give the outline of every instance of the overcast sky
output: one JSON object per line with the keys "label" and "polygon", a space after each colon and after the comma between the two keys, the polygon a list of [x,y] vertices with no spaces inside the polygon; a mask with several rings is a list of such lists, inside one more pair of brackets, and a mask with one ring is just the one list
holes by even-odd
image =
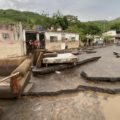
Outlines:
{"label": "overcast sky", "polygon": [[57,11],[59,11],[58,10],[64,14],[64,15],[69,14],[73,15],[78,16],[79,20],[84,21],[101,20],[110,20],[115,18],[120,17],[120,0],[0,0],[0,9],[7,9],[12,8],[10,9],[25,10],[32,11],[42,13],[43,11],[48,14],[51,15]]}

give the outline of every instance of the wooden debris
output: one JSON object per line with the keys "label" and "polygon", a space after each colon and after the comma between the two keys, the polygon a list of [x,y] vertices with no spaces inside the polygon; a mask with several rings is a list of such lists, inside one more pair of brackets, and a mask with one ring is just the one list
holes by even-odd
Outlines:
{"label": "wooden debris", "polygon": [[33,56],[33,66],[35,66],[39,55],[41,53],[39,51],[35,50]]}
{"label": "wooden debris", "polygon": [[17,76],[15,75],[19,75],[19,72],[12,74],[11,75],[6,77],[2,79],[0,79],[0,83],[2,83],[2,82],[6,81],[12,77]]}
{"label": "wooden debris", "polygon": [[23,61],[12,73],[13,74],[19,72],[22,77],[23,75],[23,78],[30,69],[31,61],[31,59],[27,59]]}
{"label": "wooden debris", "polygon": [[44,53],[42,52],[40,52],[36,63],[36,67],[39,68],[42,66],[42,62]]}

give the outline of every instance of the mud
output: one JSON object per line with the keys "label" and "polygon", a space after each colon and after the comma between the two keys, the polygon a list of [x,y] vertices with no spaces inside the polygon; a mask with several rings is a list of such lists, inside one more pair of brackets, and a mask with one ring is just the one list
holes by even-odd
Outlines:
{"label": "mud", "polygon": [[[0,105],[4,111],[3,115],[1,120],[119,120],[120,118],[120,113],[119,115],[120,107],[120,103],[119,105],[120,98],[120,94],[112,95],[104,93],[100,93],[92,92],[91,90],[87,92],[84,91],[82,92],[63,94],[63,93],[59,95],[52,97],[54,96],[44,97],[39,96],[37,97],[22,97],[21,99],[17,100],[0,100]],[[109,77],[107,76],[117,77],[119,76],[120,66],[120,60],[114,57],[113,52],[114,51],[120,51],[120,47],[112,46],[110,47],[100,49],[96,50],[99,52],[92,54],[82,54],[79,59],[81,60],[86,58],[98,56],[98,55],[103,57],[98,61],[97,62],[73,69],[59,72],[59,74],[55,73],[47,75],[36,77],[32,77],[31,82],[33,82],[35,87],[30,91],[34,93],[39,92],[54,92],[60,90],[64,90],[76,88],[79,85],[83,86],[87,86],[91,89],[94,87],[103,88],[112,90],[115,89],[120,88],[120,83],[97,83],[85,81],[80,75],[80,72],[84,70],[85,71],[87,72],[89,76],[104,76]]]}
{"label": "mud", "polygon": [[106,120],[119,120],[120,118],[120,106],[119,102],[120,100],[120,96],[116,95],[118,96],[111,97],[106,101],[102,101],[101,104],[101,109],[104,114],[104,116]]}
{"label": "mud", "polygon": [[1,107],[0,110],[0,119],[2,119],[3,111]]}
{"label": "mud", "polygon": [[0,104],[4,109],[4,113],[2,116],[2,120],[28,120],[26,119],[33,120],[78,120],[119,120],[120,118],[119,109],[120,111],[119,99],[120,101],[120,95],[114,95],[104,94],[93,92],[79,92],[81,93],[73,94],[62,95],[55,97],[24,97],[18,100],[10,101],[8,101],[0,100]]}
{"label": "mud", "polygon": [[[37,77],[32,76],[31,82],[35,83],[34,84],[33,89],[29,92],[36,93],[44,93],[68,90],[69,89],[75,89],[79,86],[86,86],[87,90],[91,90],[106,91],[109,93],[114,93],[114,92],[118,93],[120,90],[120,83],[118,82],[113,83],[101,82],[97,83],[99,82],[88,81],[82,78],[80,75],[81,72],[85,70],[88,75],[88,76],[101,77],[120,77],[119,70],[120,72],[120,60],[114,57],[113,52],[114,51],[120,51],[120,47],[112,46],[104,48],[98,49],[97,48],[97,53],[91,54],[85,54],[85,53],[79,56],[79,60],[81,60],[81,61],[88,58],[99,56],[102,58],[97,61],[89,64],[83,65],[85,66],[78,67],[71,69],[64,70],[62,71],[58,74],[56,72],[51,74],[39,76]],[[90,88],[93,87],[93,89]]]}
{"label": "mud", "polygon": [[[96,94],[97,93],[88,94],[90,93],[82,93],[78,94],[72,95],[54,97],[52,98],[47,97],[31,98],[23,98],[20,100],[14,101],[13,100],[12,105],[10,100],[10,105],[7,109],[6,107],[6,111],[3,115],[2,120],[28,120],[26,119],[33,120],[68,120],[66,119],[73,120],[105,120],[103,113],[100,110],[100,100],[103,100],[103,97],[98,98]],[[5,103],[5,102],[9,103],[9,101],[4,101],[4,105]]]}

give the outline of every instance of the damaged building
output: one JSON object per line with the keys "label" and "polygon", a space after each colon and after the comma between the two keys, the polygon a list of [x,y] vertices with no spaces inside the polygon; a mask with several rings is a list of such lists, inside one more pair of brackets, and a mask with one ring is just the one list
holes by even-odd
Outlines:
{"label": "damaged building", "polygon": [[4,58],[4,57],[8,56],[6,57],[15,56],[19,56],[23,55],[23,51],[21,50],[23,50],[22,46],[23,48],[22,39],[23,39],[22,36],[22,27],[21,23],[17,24],[3,25],[0,25],[0,52],[1,50],[0,55],[0,57]]}
{"label": "damaged building", "polygon": [[50,50],[50,51],[59,50],[65,49],[67,43],[67,48],[69,49],[74,48],[78,48],[80,44],[79,35],[80,34],[74,33],[68,33],[61,30],[62,31],[43,31],[35,29],[23,29],[22,24],[20,23],[15,25],[14,24],[10,25],[1,25],[0,30],[0,49],[4,54],[3,58],[4,57],[13,56],[19,56],[26,55],[28,52],[28,45],[30,41],[34,42],[35,41],[39,42],[39,48]]}

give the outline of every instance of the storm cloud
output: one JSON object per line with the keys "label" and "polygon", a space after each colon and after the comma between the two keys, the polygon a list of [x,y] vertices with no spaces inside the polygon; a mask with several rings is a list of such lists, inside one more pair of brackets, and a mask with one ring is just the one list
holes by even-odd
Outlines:
{"label": "storm cloud", "polygon": [[120,17],[119,10],[120,12],[120,6],[119,8],[120,2],[120,0],[0,0],[0,9],[15,9],[25,11],[31,11],[40,13],[44,13],[43,12],[50,15],[50,16],[54,13],[59,10],[60,12],[64,14],[64,15],[69,14],[73,15],[78,16],[79,20],[84,21],[100,20],[107,19],[105,20],[110,20],[116,18],[116,17]]}

